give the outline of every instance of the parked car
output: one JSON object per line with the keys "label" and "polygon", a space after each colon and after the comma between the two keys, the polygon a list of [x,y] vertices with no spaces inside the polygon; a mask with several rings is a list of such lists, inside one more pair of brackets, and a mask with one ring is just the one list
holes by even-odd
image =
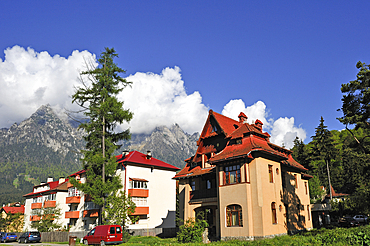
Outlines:
{"label": "parked car", "polygon": [[14,233],[8,233],[2,232],[1,235],[1,239],[0,237],[1,242],[5,242],[4,243],[13,241],[17,241],[17,235]]}
{"label": "parked car", "polygon": [[20,243],[24,242],[22,243],[36,242],[40,242],[41,238],[41,236],[40,232],[36,231],[29,231],[24,233],[18,238],[18,242]]}
{"label": "parked car", "polygon": [[340,218],[338,224],[339,226],[344,227],[356,227],[360,225],[360,223],[351,217],[347,216],[347,217]]}
{"label": "parked car", "polygon": [[122,236],[122,229],[120,225],[99,225],[101,226],[97,226],[90,231],[84,238],[83,236],[83,242],[85,245],[94,244],[99,244],[103,246],[107,244],[119,244],[123,243]]}
{"label": "parked car", "polygon": [[368,222],[368,217],[364,215],[356,215],[352,218],[362,224],[367,224]]}

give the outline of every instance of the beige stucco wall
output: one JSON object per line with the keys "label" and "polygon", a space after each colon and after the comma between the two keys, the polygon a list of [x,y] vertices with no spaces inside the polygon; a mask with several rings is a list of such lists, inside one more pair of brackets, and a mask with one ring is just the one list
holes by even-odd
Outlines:
{"label": "beige stucco wall", "polygon": [[[308,211],[307,207],[310,207],[309,189],[308,184],[308,180],[302,179],[300,173],[288,171],[286,174],[286,193],[284,194],[284,198],[289,205],[289,209],[288,216],[289,221],[288,230],[293,231],[307,229],[312,229],[312,218],[310,208]],[[295,181],[294,177],[296,174],[298,187],[295,186]],[[302,205],[300,209],[295,205],[300,204]],[[307,194],[306,191],[305,182],[307,182]]]}
{"label": "beige stucco wall", "polygon": [[[243,239],[261,237],[266,237],[285,234],[290,230],[312,229],[312,219],[306,206],[310,204],[309,195],[309,190],[306,191],[304,183],[307,182],[307,190],[309,181],[301,179],[301,173],[293,173],[283,170],[281,164],[278,162],[259,157],[249,163],[245,163],[241,169],[241,183],[237,184],[223,185],[223,173],[222,168],[217,167],[218,179],[220,183],[218,191],[218,195],[219,229],[221,239],[239,238]],[[196,216],[194,211],[197,207],[208,205],[204,203],[193,203],[189,204],[189,194],[191,190],[189,183],[189,178],[184,180],[179,180],[180,201],[185,201],[180,204],[180,216],[185,219]],[[243,227],[227,227],[226,218],[226,206],[236,204],[242,206]],[[298,214],[296,209],[299,202],[303,205],[304,209],[300,211],[300,215],[305,217],[304,223],[300,222]],[[274,201],[275,205],[277,223],[273,223],[271,205]],[[291,180],[294,174],[297,174],[298,188],[292,187]],[[272,183],[269,179],[269,165],[272,165],[273,179]],[[287,192],[283,192],[282,175],[285,175],[286,187]],[[284,202],[288,204],[289,215],[285,207]]]}
{"label": "beige stucco wall", "polygon": [[[247,180],[243,177],[247,172],[243,172],[244,168],[250,172],[250,183],[244,183],[221,186],[219,190],[220,218],[221,238],[238,237],[262,237],[270,235],[276,235],[286,233],[283,204],[280,195],[282,191],[282,187],[280,173],[280,163],[261,158],[257,158],[250,163],[245,165],[241,172],[242,177],[242,181]],[[226,207],[233,204],[237,204],[242,207],[243,221],[243,227],[226,227]],[[276,202],[276,208],[277,224],[272,224],[272,218],[271,203]],[[273,183],[269,183],[269,176],[268,165],[272,165],[273,173]],[[275,172],[278,168],[279,175]],[[279,209],[281,204],[281,211]]]}

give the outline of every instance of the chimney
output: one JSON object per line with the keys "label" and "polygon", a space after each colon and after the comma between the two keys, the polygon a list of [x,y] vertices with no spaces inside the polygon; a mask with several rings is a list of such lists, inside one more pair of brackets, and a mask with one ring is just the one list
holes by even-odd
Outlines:
{"label": "chimney", "polygon": [[151,151],[147,151],[146,159],[149,159],[150,160],[152,156]]}
{"label": "chimney", "polygon": [[238,115],[239,121],[239,123],[247,123],[247,121],[248,117],[242,112]]}
{"label": "chimney", "polygon": [[60,177],[59,180],[59,184],[63,183],[64,181],[65,183],[65,178],[64,177]]}
{"label": "chimney", "polygon": [[48,177],[47,179],[47,183],[52,182],[53,182],[53,178],[52,177]]}
{"label": "chimney", "polygon": [[122,153],[122,158],[126,158],[124,157],[130,152],[128,150],[124,150]]}
{"label": "chimney", "polygon": [[255,126],[261,131],[262,131],[262,127],[263,123],[259,120],[257,119],[255,122]]}

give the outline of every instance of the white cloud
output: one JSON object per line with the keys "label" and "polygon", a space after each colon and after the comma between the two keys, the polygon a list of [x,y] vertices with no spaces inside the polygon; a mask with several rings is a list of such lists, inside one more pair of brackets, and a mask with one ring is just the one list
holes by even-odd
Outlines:
{"label": "white cloud", "polygon": [[[60,115],[65,116],[64,109],[76,110],[80,108],[75,104],[71,105],[71,96],[75,91],[74,86],[79,86],[79,73],[86,70],[85,61],[95,61],[96,57],[87,51],[73,51],[71,55],[66,58],[56,55],[52,57],[46,52],[37,52],[30,48],[26,49],[16,46],[5,50],[5,61],[0,60],[0,127],[9,127],[15,122],[19,123],[36,111],[41,105],[50,104]],[[207,107],[203,105],[200,93],[196,91],[188,95],[186,92],[179,68],[164,68],[161,74],[145,73],[137,73],[128,77],[127,80],[134,82],[131,87],[125,88],[118,97],[125,102],[124,107],[129,108],[135,115],[129,125],[123,124],[122,129],[129,127],[133,133],[149,132],[157,126],[163,125],[172,126],[175,122],[179,124],[181,128],[190,133],[201,130],[207,116]]]}
{"label": "white cloud", "polygon": [[56,55],[52,57],[46,52],[36,52],[31,48],[24,49],[24,48],[17,46],[4,50],[5,58],[3,62],[0,58],[0,127],[8,127],[15,122],[20,122],[31,115],[42,105],[49,104],[55,108],[61,109],[66,108],[72,109],[77,107],[71,105],[71,96],[74,91],[73,85],[77,83],[79,71],[84,70],[84,59],[95,59],[95,56],[87,51],[73,51],[71,55],[66,58]]}
{"label": "white cloud", "polygon": [[[28,117],[42,105],[49,104],[61,115],[65,108],[72,110],[80,109],[76,104],[71,105],[71,96],[74,92],[74,87],[79,85],[79,72],[86,70],[85,61],[95,61],[95,55],[87,51],[73,51],[71,55],[66,58],[56,55],[52,57],[46,52],[37,52],[30,48],[26,49],[16,46],[5,50],[5,59],[0,61],[0,127],[9,127],[15,122],[20,122]],[[202,97],[198,91],[187,94],[181,75],[180,67],[164,68],[161,74],[139,72],[126,78],[129,81],[133,82],[132,87],[125,88],[118,97],[124,101],[124,107],[128,108],[135,114],[130,124],[122,124],[121,129],[129,127],[133,133],[151,132],[156,126],[165,125],[170,126],[177,122],[183,130],[189,133],[201,131],[206,120],[208,108],[202,102]],[[304,140],[306,136],[305,130],[294,125],[294,118],[280,118],[276,120],[269,118],[265,104],[261,101],[246,107],[242,99],[228,101],[221,113],[237,120],[238,113],[243,112],[248,116],[248,122],[251,123],[258,119],[264,123],[264,130],[270,133],[272,142],[279,145],[283,144],[288,148],[292,148],[295,135]]]}
{"label": "white cloud", "polygon": [[123,124],[124,129],[130,126],[131,132],[136,133],[149,132],[159,125],[165,125],[170,126],[177,122],[184,131],[191,133],[201,130],[207,117],[207,107],[202,102],[201,94],[197,91],[188,95],[185,90],[184,83],[181,77],[180,70],[177,66],[173,68],[164,68],[161,74],[143,73],[139,72],[126,78],[127,81],[133,82],[131,87],[126,87],[119,96],[120,100],[124,101],[124,106],[130,109],[135,114],[129,125]]}
{"label": "white cloud", "polygon": [[240,112],[244,112],[248,118],[247,123],[253,123],[257,119],[263,122],[263,129],[268,132],[271,136],[270,140],[271,142],[281,146],[283,145],[289,149],[293,147],[293,141],[297,135],[302,141],[306,139],[306,134],[305,130],[301,128],[294,125],[294,117],[288,118],[286,117],[275,120],[271,118],[268,118],[268,114],[266,110],[266,106],[264,102],[259,101],[252,105],[245,108],[245,103],[240,98],[235,100],[230,100],[224,107],[222,114],[233,119],[238,120],[238,116]]}

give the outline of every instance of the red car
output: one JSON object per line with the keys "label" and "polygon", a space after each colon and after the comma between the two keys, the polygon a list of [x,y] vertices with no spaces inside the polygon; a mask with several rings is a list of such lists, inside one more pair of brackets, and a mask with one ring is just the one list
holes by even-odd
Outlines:
{"label": "red car", "polygon": [[99,245],[103,246],[107,244],[119,244],[123,243],[122,236],[122,229],[120,225],[99,225],[101,226],[97,226],[93,229],[84,237],[83,238],[83,244],[88,245],[92,244],[96,245],[101,244]]}

